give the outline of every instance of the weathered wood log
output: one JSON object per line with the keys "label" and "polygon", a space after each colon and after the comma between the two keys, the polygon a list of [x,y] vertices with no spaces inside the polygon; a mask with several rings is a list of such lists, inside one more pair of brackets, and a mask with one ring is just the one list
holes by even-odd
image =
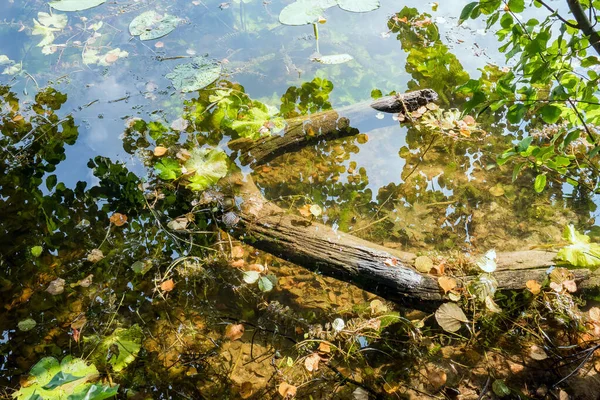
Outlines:
{"label": "weathered wood log", "polygon": [[229,142],[229,148],[243,150],[240,159],[243,165],[257,166],[266,163],[283,154],[298,150],[307,146],[313,145],[323,140],[331,140],[356,135],[360,132],[356,129],[351,127],[350,123],[356,124],[357,120],[370,116],[375,116],[375,110],[390,113],[402,113],[415,111],[420,107],[438,99],[436,92],[430,89],[424,89],[413,92],[384,97],[372,102],[365,102],[338,110],[331,110],[291,119],[286,121],[286,127],[283,135],[266,137],[256,141],[240,140]]}
{"label": "weathered wood log", "polygon": [[[418,309],[431,310],[446,299],[438,284],[436,276],[419,273],[413,266],[416,255],[386,248],[305,218],[288,213],[264,198],[249,176],[244,177],[238,173],[227,178],[224,187],[233,188],[235,193],[229,193],[243,200],[237,213],[236,223],[231,226],[223,226],[226,230],[241,240],[257,248],[316,272],[347,282],[389,300]],[[494,274],[500,290],[516,290],[525,289],[527,280],[534,279],[541,283],[547,275],[548,267],[556,265],[554,258],[557,253],[550,251],[531,250],[515,252],[498,253],[498,269]],[[573,273],[579,288],[596,287],[600,281],[599,276],[586,269],[575,269]],[[464,284],[478,277],[474,275],[456,276]]]}

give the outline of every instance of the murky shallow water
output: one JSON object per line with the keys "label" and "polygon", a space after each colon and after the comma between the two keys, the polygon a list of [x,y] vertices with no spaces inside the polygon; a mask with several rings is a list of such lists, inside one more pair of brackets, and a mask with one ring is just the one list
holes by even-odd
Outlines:
{"label": "murky shallow water", "polygon": [[[4,22],[0,24],[0,53],[23,66],[21,75],[2,75],[2,133],[6,139],[0,191],[2,293],[0,381],[8,393],[19,386],[19,378],[43,356],[91,357],[106,377],[143,398],[221,398],[247,395],[249,381],[256,399],[274,395],[280,378],[307,386],[302,396],[312,392],[314,398],[332,396],[335,379],[312,380],[297,368],[297,342],[340,317],[356,326],[357,348],[369,348],[372,340],[361,331],[371,315],[373,296],[347,285],[306,271],[248,247],[243,250],[222,233],[213,232],[210,217],[195,227],[205,233],[177,242],[162,225],[190,210],[179,207],[177,190],[164,190],[166,205],[157,216],[147,210],[158,198],[135,192],[143,179],[151,179],[147,152],[161,141],[143,142],[129,129],[136,118],[169,126],[183,115],[195,125],[179,133],[174,128],[162,140],[172,144],[193,141],[226,147],[229,136],[208,132],[194,110],[209,106],[208,96],[180,93],[165,76],[192,56],[205,55],[223,65],[220,85],[240,84],[251,98],[273,107],[292,104],[296,114],[307,104],[315,111],[327,109],[324,99],[343,116],[344,107],[370,99],[371,93],[434,88],[440,95],[442,108],[457,107],[466,100],[454,90],[491,61],[504,65],[494,49],[495,38],[483,35],[482,26],[455,26],[463,1],[443,1],[436,11],[419,1],[406,4],[431,15],[432,31],[413,29],[418,38],[389,30],[402,6],[383,0],[381,9],[359,15],[332,8],[326,14],[327,23],[319,26],[319,48],[322,54],[348,53],[355,59],[341,65],[323,65],[310,60],[316,49],[313,27],[284,27],[276,19],[285,2],[116,1],[83,12],[67,13],[68,23],[55,36],[46,56],[37,45],[42,36],[32,36],[33,18],[49,10],[44,1],[1,2]],[[363,134],[318,145],[277,159],[252,173],[266,197],[295,212],[301,202],[319,204],[328,224],[390,247],[416,251],[481,251],[491,248],[514,250],[556,241],[564,225],[573,221],[593,228],[596,208],[592,200],[569,197],[571,189],[555,182],[543,195],[534,194],[531,175],[513,181],[495,165],[493,155],[520,137],[519,127],[507,127],[499,115],[484,115],[478,121],[488,134],[469,138],[435,137],[372,111],[363,120],[349,122]],[[111,370],[110,355],[97,358],[93,339],[138,324],[144,333],[140,353],[124,373]],[[154,9],[185,19],[171,34],[157,40],[142,41],[129,35],[128,23],[141,12]],[[390,360],[349,352],[339,365],[344,374],[365,382],[377,382],[373,369],[393,380],[403,374]],[[244,284],[230,264],[238,260],[267,265],[279,283],[268,295]],[[103,66],[83,63],[82,55],[96,46],[103,53],[118,48],[127,53]],[[225,324],[243,322],[247,328],[241,340],[229,341],[223,335]],[[108,229],[112,211],[128,215],[128,225]],[[66,280],[64,292],[54,295],[45,290],[57,277]],[[93,263],[88,254],[93,249],[102,248],[105,258]],[[37,323],[30,331],[17,328],[18,323],[31,318]],[[355,388],[341,385],[335,395],[345,399]],[[173,266],[172,260],[184,254],[199,257]],[[161,286],[171,278],[176,282],[173,291]],[[79,284],[92,273],[92,285]],[[31,251],[36,245],[43,248],[40,256]],[[439,31],[441,41],[426,35]],[[49,85],[55,92],[41,90]]]}

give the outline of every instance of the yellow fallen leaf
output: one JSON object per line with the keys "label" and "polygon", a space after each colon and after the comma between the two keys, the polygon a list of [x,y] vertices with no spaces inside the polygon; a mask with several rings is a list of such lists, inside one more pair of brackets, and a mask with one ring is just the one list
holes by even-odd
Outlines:
{"label": "yellow fallen leaf", "polygon": [[127,216],[123,214],[119,213],[114,213],[109,219],[111,223],[118,227],[122,226],[123,225],[127,222]]}
{"label": "yellow fallen leaf", "polygon": [[158,146],[154,148],[154,156],[159,157],[160,157],[166,154],[168,150],[166,147],[160,146]]}
{"label": "yellow fallen leaf", "polygon": [[160,286],[161,290],[165,292],[169,292],[173,290],[175,285],[173,280],[171,279],[168,280],[163,282],[162,282]]}
{"label": "yellow fallen leaf", "polygon": [[320,357],[318,353],[314,353],[305,358],[305,366],[306,370],[310,372],[318,370],[320,359]]}
{"label": "yellow fallen leaf", "polygon": [[455,279],[451,277],[444,276],[440,276],[442,277],[438,278],[438,282],[439,286],[443,289],[445,294],[457,287],[457,283]]}
{"label": "yellow fallen leaf", "polygon": [[230,340],[233,341],[240,339],[243,335],[245,330],[243,325],[241,324],[228,324],[225,330],[225,337]]}
{"label": "yellow fallen leaf", "polygon": [[278,391],[281,396],[285,399],[289,399],[295,397],[297,392],[297,387],[289,384],[285,382],[282,382],[279,386]]}

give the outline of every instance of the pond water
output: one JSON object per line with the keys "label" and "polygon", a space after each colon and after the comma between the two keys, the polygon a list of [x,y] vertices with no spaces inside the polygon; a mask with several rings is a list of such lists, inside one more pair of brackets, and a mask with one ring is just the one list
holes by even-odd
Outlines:
{"label": "pond water", "polygon": [[[375,296],[349,285],[308,271],[239,242],[216,228],[211,209],[184,220],[190,231],[175,229],[172,222],[203,206],[192,202],[187,186],[168,174],[181,171],[173,148],[220,147],[228,156],[228,165],[251,175],[265,197],[297,215],[304,205],[319,205],[312,218],[387,247],[418,253],[480,253],[489,249],[516,250],[558,242],[564,225],[574,223],[596,233],[596,198],[580,196],[563,182],[551,182],[541,195],[533,190],[534,175],[525,172],[513,182],[509,171],[495,163],[495,156],[521,139],[528,126],[507,124],[502,112],[482,113],[465,133],[457,129],[434,133],[363,106],[358,118],[351,111],[379,96],[430,88],[440,95],[436,105],[445,110],[461,107],[467,99],[457,88],[484,71],[492,76],[507,67],[494,38],[480,21],[457,24],[465,0],[430,2],[381,0],[380,8],[362,14],[329,7],[318,25],[287,26],[279,22],[279,14],[291,1],[110,0],[84,11],[60,12],[41,0],[0,0],[0,72],[0,103],[2,159],[0,171],[0,386],[7,396],[20,387],[31,367],[44,357],[81,357],[98,366],[102,382],[119,384],[121,398],[268,398],[277,396],[282,380],[296,386],[299,398],[351,398],[361,381],[372,387],[398,383],[408,370],[398,364],[419,356],[408,346],[393,360],[366,357],[377,337],[362,333],[347,337],[350,348],[318,379],[306,372],[303,339],[327,337],[337,317],[361,333],[373,312]],[[318,143],[253,168],[240,161],[240,153],[228,143],[235,138],[277,134],[280,121],[331,110],[349,118],[358,135]],[[146,41],[130,34],[130,22],[147,10],[178,17],[172,33]],[[186,94],[168,76],[190,62],[194,71],[205,61],[219,70],[217,78]],[[244,282],[237,265],[265,264],[278,282],[271,291]],[[403,347],[402,328],[397,328],[382,354]],[[348,62],[328,64],[314,58],[339,54],[352,56]],[[397,317],[399,311],[389,304],[381,306]],[[116,212],[128,221],[108,220]],[[230,332],[242,322],[246,332]],[[156,147],[170,151],[164,159]]]}

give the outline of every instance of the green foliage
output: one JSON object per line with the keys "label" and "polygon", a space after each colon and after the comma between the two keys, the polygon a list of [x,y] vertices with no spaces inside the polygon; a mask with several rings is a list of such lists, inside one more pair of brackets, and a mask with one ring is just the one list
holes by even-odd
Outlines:
{"label": "green foliage", "polygon": [[188,180],[187,188],[197,191],[201,191],[215,184],[220,179],[226,175],[228,171],[228,158],[223,150],[216,148],[194,148],[191,153],[191,157],[186,161],[185,166],[188,173],[194,173]]}
{"label": "green foliage", "polygon": [[332,82],[326,79],[322,79],[317,77],[310,82],[303,83],[300,88],[293,86],[288,88],[286,92],[281,99],[280,115],[284,118],[292,118],[297,116],[310,114],[331,109],[331,105],[329,101],[329,96],[334,87]]}
{"label": "green foliage", "polygon": [[113,387],[93,382],[99,377],[96,367],[92,364],[87,364],[84,360],[67,356],[59,363],[54,357],[45,357],[31,368],[27,387],[23,387],[13,394],[13,398],[20,400],[30,399],[61,400],[74,400],[78,399],[95,400],[107,399],[116,395],[119,385]]}
{"label": "green foliage", "polygon": [[140,326],[136,324],[127,329],[121,328],[115,329],[112,334],[103,338],[96,336],[85,337],[84,340],[91,345],[94,350],[92,357],[97,365],[103,365],[107,363],[111,365],[113,371],[118,372],[122,371],[129,364],[134,361],[141,347],[141,343],[144,336]]}
{"label": "green foliage", "polygon": [[600,266],[600,244],[595,243],[591,243],[589,236],[580,233],[576,231],[573,225],[569,225],[564,228],[563,237],[564,239],[571,243],[571,244],[559,250],[556,258],[567,262],[574,266],[579,267],[591,268]]}
{"label": "green foliage", "polygon": [[157,173],[158,177],[164,180],[174,180],[178,178],[181,174],[181,167],[178,161],[174,159],[168,158],[164,158],[157,162],[154,167]]}

